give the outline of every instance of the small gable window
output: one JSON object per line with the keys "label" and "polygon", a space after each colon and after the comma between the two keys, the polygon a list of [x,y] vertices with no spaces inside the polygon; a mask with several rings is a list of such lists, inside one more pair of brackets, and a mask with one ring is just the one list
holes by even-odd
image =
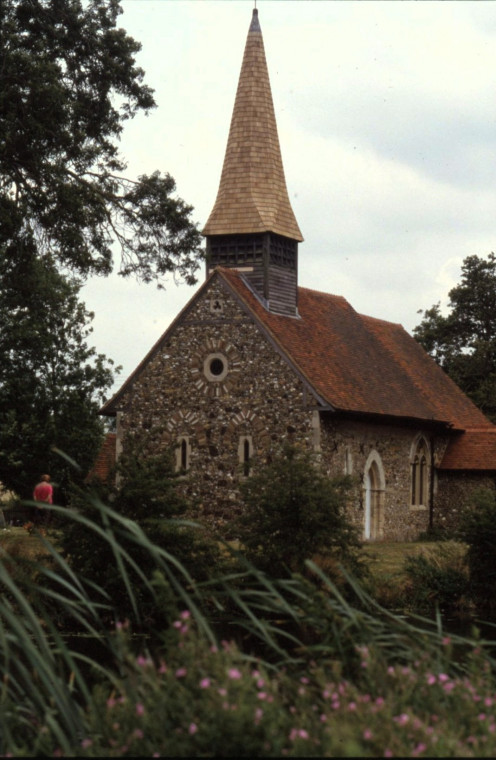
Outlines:
{"label": "small gable window", "polygon": [[188,436],[181,436],[177,439],[176,450],[176,472],[186,472],[190,467],[190,460],[191,448]]}
{"label": "small gable window", "polygon": [[241,436],[239,440],[238,451],[238,456],[243,477],[248,477],[251,473],[251,462],[253,455],[253,442],[251,436]]}
{"label": "small gable window", "polygon": [[417,442],[414,448],[411,461],[411,507],[425,507],[428,505],[429,493],[429,451],[425,439],[420,438]]}
{"label": "small gable window", "polygon": [[227,376],[229,367],[227,358],[222,353],[213,353],[215,354],[210,354],[205,358],[203,368],[205,377],[212,382],[218,382],[223,380]]}

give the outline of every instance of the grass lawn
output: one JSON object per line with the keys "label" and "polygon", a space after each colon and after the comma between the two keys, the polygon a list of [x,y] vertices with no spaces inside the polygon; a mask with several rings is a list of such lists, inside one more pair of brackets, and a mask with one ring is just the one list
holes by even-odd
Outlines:
{"label": "grass lawn", "polygon": [[[406,557],[423,553],[430,556],[443,551],[444,542],[383,542],[377,543],[364,544],[362,551],[365,555],[373,578],[380,585],[389,582],[401,582],[405,578],[403,567]],[[460,556],[464,553],[466,548],[463,544],[459,544]]]}
{"label": "grass lawn", "polygon": [[[0,556],[4,552],[12,556],[23,556],[30,559],[35,559],[46,553],[38,535],[29,533],[24,527],[17,527],[9,526],[0,530]],[[51,539],[53,542],[53,535]]]}

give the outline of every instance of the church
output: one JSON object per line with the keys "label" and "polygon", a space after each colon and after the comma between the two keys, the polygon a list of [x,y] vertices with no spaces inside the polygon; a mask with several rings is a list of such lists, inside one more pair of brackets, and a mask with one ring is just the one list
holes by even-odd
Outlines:
{"label": "church", "polygon": [[206,239],[206,280],[115,395],[102,407],[101,414],[116,417],[116,435],[108,437],[105,456],[118,457],[132,438],[139,433],[144,455],[173,447],[180,488],[196,507],[193,516],[221,532],[240,508],[239,483],[287,441],[314,452],[329,477],[351,475],[353,486],[349,500],[349,516],[367,540],[412,540],[430,528],[451,528],[476,487],[494,487],[496,475],[496,428],[400,325],[357,313],[343,297],[298,286],[298,248],[303,239],[288,196],[258,11],[254,9],[245,47],[218,193],[203,232]]}

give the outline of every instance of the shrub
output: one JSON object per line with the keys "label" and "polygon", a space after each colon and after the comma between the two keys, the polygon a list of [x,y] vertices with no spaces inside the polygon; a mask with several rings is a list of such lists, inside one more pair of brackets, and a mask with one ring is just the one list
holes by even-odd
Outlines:
{"label": "shrub", "polygon": [[407,586],[404,593],[405,601],[410,610],[429,612],[437,608],[445,612],[451,612],[462,607],[468,590],[468,581],[466,569],[464,565],[464,547],[452,541],[439,545],[433,550],[416,555],[407,556],[404,565],[404,572],[407,577]]}
{"label": "shrub", "polygon": [[[116,512],[125,519],[135,521],[155,545],[174,557],[175,562],[187,567],[190,584],[211,578],[214,573],[221,570],[225,562],[217,544],[207,536],[200,526],[181,520],[188,505],[176,491],[177,476],[173,467],[172,452],[167,451],[154,456],[141,456],[134,448],[121,457],[118,469],[120,479],[118,487],[94,486],[93,490],[104,494]],[[89,531],[85,523],[71,519],[65,521],[60,542],[62,550],[76,573],[88,583],[92,583],[102,588],[108,597],[113,600],[112,613],[120,619],[133,618],[137,622],[135,612],[125,587],[127,581],[115,559],[115,548],[106,535],[106,514],[101,510],[98,496],[89,497],[87,492],[82,491],[74,495],[73,502],[81,514],[101,528],[101,533]],[[153,575],[157,564],[147,548],[127,533],[122,533],[118,528],[121,546],[131,558],[134,567],[130,567],[130,577],[140,613],[140,622],[146,628],[165,626],[176,612],[176,602],[170,588],[166,593],[167,582]],[[161,589],[159,604],[154,591],[140,580],[143,574],[150,579],[154,576]]]}
{"label": "shrub", "polygon": [[309,453],[288,445],[267,465],[262,467],[244,482],[242,489],[242,513],[237,521],[235,529],[248,559],[259,568],[269,570],[273,576],[288,570],[301,573],[305,571],[305,561],[317,555],[334,558],[360,572],[360,565],[357,551],[360,546],[357,532],[346,517],[346,494],[350,484],[348,479],[332,481],[323,474]]}
{"label": "shrub", "polygon": [[494,557],[496,542],[496,495],[494,491],[486,490],[480,490],[475,496],[472,506],[464,511],[460,523],[459,536],[468,546],[466,557],[469,571],[469,585],[470,593],[476,604],[483,608],[494,608],[496,604],[496,564]]}

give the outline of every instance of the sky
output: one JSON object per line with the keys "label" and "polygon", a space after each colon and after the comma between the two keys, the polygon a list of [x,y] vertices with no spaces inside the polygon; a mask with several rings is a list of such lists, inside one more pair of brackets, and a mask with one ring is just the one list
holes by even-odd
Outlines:
{"label": "sky", "polygon": [[[402,324],[410,333],[421,320],[421,311],[439,302],[446,311],[449,290],[460,281],[462,261],[469,255],[487,256],[496,246],[496,1],[257,0],[289,197],[305,241],[299,247],[299,285],[344,296],[358,312]],[[120,145],[131,178],[158,170],[174,176],[178,195],[195,208],[191,217],[202,229],[216,199],[240,67],[255,0],[121,0],[123,11],[118,24],[143,45],[137,59],[155,93],[157,107],[148,116],[140,115],[126,126]],[[117,390],[197,290],[171,279],[165,291],[113,275],[108,278],[92,278],[81,292],[87,307],[94,312],[92,344],[123,368],[113,390]],[[198,287],[205,278],[202,264]]]}

